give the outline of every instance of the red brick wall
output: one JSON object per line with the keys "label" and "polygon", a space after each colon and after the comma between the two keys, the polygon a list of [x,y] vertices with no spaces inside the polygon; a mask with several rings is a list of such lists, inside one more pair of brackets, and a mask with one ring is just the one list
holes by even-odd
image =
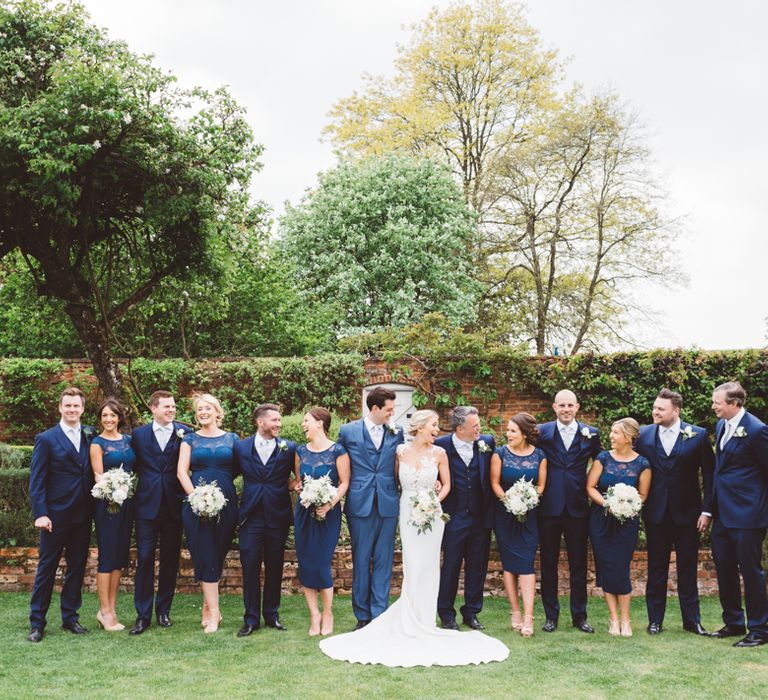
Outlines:
{"label": "red brick wall", "polygon": [[[31,591],[38,560],[38,553],[36,548],[0,548],[0,591]],[[334,583],[338,593],[351,594],[352,568],[351,551],[347,548],[338,548],[333,564]],[[237,551],[231,551],[227,557],[219,589],[225,593],[242,594],[242,574]],[[713,595],[717,593],[717,584],[714,564],[709,550],[703,550],[699,552],[698,573],[699,592],[703,595]],[[194,583],[192,563],[187,550],[183,550],[177,586],[177,591],[185,593],[197,593],[201,589]],[[300,592],[295,551],[286,551],[283,578],[283,592],[288,594]],[[633,594],[644,595],[647,566],[646,551],[637,551],[632,562]],[[486,580],[486,591],[489,595],[504,596],[501,565],[497,558],[492,556]],[[91,549],[84,585],[89,591],[95,591],[97,550]],[[395,561],[393,569],[392,592],[395,596],[400,592],[402,565],[401,552],[395,552]],[[563,551],[559,569],[560,595],[568,593],[568,575],[567,562]],[[123,579],[121,589],[132,592],[135,560],[135,551],[128,569]],[[588,591],[590,595],[602,595],[601,590],[594,586],[594,567],[590,552],[588,571]],[[673,552],[668,589],[670,595],[676,594],[677,584]],[[63,574],[63,564],[57,573],[57,590],[60,590]]]}

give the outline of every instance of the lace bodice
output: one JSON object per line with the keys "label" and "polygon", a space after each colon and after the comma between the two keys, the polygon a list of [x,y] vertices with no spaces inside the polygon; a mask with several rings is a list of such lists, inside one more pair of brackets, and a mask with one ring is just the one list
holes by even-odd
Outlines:
{"label": "lace bodice", "polygon": [[599,479],[597,489],[603,492],[610,487],[618,483],[624,483],[637,488],[640,473],[651,466],[645,457],[639,455],[629,462],[621,462],[617,460],[607,450],[600,453],[596,459],[603,465],[603,470]]}
{"label": "lace bodice", "polygon": [[406,449],[405,445],[398,446],[399,464],[399,479],[403,491],[417,492],[423,490],[433,488],[438,475],[437,452],[438,448],[433,447],[431,451],[422,457],[418,465],[413,465],[404,460],[402,456]]}
{"label": "lace bodice", "polygon": [[111,440],[98,436],[93,438],[92,443],[97,445],[101,448],[102,452],[103,467],[105,471],[116,468],[122,467],[124,471],[132,472],[136,461],[136,457],[131,445],[131,437],[128,435],[123,435],[117,440]]}
{"label": "lace bodice", "polygon": [[339,478],[336,466],[336,458],[347,453],[344,447],[338,443],[334,443],[330,448],[320,452],[313,452],[305,445],[297,446],[297,452],[300,462],[300,473],[302,478],[308,475],[314,478],[319,478],[328,474],[334,486],[338,486],[339,482]]}

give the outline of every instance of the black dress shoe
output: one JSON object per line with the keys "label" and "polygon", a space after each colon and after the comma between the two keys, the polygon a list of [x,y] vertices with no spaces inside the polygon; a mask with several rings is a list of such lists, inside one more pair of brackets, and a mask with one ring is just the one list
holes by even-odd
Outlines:
{"label": "black dress shoe", "polygon": [[158,625],[164,628],[168,628],[172,627],[172,623],[168,613],[159,613],[156,617]]}
{"label": "black dress shoe", "polygon": [[371,620],[358,620],[358,621],[353,631],[357,631],[363,628],[369,624]]}
{"label": "black dress shoe", "polygon": [[129,635],[136,636],[141,634],[145,631],[150,627],[150,621],[142,618],[137,618],[137,619],[133,627],[129,630]]}
{"label": "black dress shoe", "polygon": [[259,625],[249,624],[245,623],[237,633],[237,637],[246,637],[251,635],[251,634],[259,629]]}
{"label": "black dress shoe", "polygon": [[659,635],[662,631],[662,625],[657,622],[650,622],[647,627],[647,631],[649,635]]}
{"label": "black dress shoe", "polygon": [[697,623],[686,623],[683,625],[683,629],[688,632],[699,635],[704,636],[710,636],[710,634],[700,623],[696,622]]}
{"label": "black dress shoe", "polygon": [[749,632],[744,638],[733,644],[734,647],[744,648],[755,647],[766,644],[768,644],[768,636],[756,636],[754,632]]}
{"label": "black dress shoe", "polygon": [[271,627],[280,631],[287,631],[287,628],[277,619],[273,619],[275,620],[265,621],[266,626]]}
{"label": "black dress shoe", "polygon": [[714,632],[710,633],[710,636],[716,638],[724,638],[744,635],[746,632],[746,627],[739,625],[728,625],[726,624],[720,629]]}
{"label": "black dress shoe", "polygon": [[551,619],[547,619],[542,627],[542,631],[547,632],[553,632],[557,629],[558,621]]}
{"label": "black dress shoe", "polygon": [[474,630],[485,630],[484,625],[481,624],[476,615],[471,615],[473,616],[463,618],[463,623],[467,626]]}
{"label": "black dress shoe", "polygon": [[74,634],[79,635],[87,634],[88,630],[77,621],[72,622],[62,623],[62,629],[70,631]]}
{"label": "black dress shoe", "polygon": [[37,627],[32,627],[28,636],[27,635],[27,640],[34,643],[38,643],[42,641],[44,634],[43,628]]}
{"label": "black dress shoe", "polygon": [[441,621],[441,628],[444,629],[458,631],[459,629],[458,625],[454,619],[447,620]]}
{"label": "black dress shoe", "polygon": [[586,619],[580,619],[576,620],[573,620],[572,626],[585,633],[593,634],[594,630],[590,624],[588,623]]}

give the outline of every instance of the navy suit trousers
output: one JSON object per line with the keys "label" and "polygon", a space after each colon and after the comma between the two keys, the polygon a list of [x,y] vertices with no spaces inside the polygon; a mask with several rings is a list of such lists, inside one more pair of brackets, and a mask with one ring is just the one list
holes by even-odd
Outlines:
{"label": "navy suit trousers", "polygon": [[540,558],[541,564],[541,593],[546,619],[558,621],[560,609],[558,595],[558,570],[561,542],[564,535],[569,567],[570,585],[570,613],[573,621],[587,620],[587,552],[589,517],[573,517],[565,511],[559,516],[539,516]]}
{"label": "navy suit trousers", "polygon": [[438,599],[438,615],[442,621],[454,620],[457,615],[454,605],[457,594],[462,561],[464,565],[464,605],[459,609],[463,618],[479,614],[483,606],[483,595],[487,571],[490,546],[490,529],[484,526],[484,518],[476,517],[469,513],[454,513],[445,527],[442,544],[443,554]]}
{"label": "navy suit trousers", "polygon": [[663,624],[667,599],[667,585],[671,553],[673,546],[676,553],[676,563],[678,586],[678,596],[683,624],[689,626],[700,622],[700,612],[697,579],[697,568],[699,539],[696,524],[676,525],[668,514],[662,523],[644,522],[647,539],[648,573],[646,588],[646,603],[649,622]]}
{"label": "navy suit trousers", "polygon": [[89,552],[91,525],[91,518],[85,518],[82,522],[55,526],[51,532],[40,530],[39,559],[30,606],[30,623],[32,627],[45,628],[47,612],[50,605],[58,566],[63,552],[66,568],[60,600],[62,623],[72,623],[78,621],[79,617],[78,611],[82,603],[82,589],[84,574]]}
{"label": "navy suit trousers", "polygon": [[[266,622],[272,622],[278,619],[281,594],[285,545],[289,530],[288,526],[270,527],[266,522],[262,511],[258,509],[241,525],[239,537],[240,557],[243,574],[244,624],[259,626],[262,614]],[[262,561],[264,565],[264,588],[262,601],[261,578]]]}
{"label": "navy suit trousers", "polygon": [[761,564],[762,554],[762,543],[766,534],[766,528],[742,529],[724,527],[719,520],[715,519],[711,535],[713,557],[716,565],[720,600],[723,611],[723,623],[730,625],[744,625],[744,612],[741,598],[740,573],[744,583],[744,598],[746,606],[746,625],[749,631],[763,637],[768,636],[768,596],[764,571]]}
{"label": "navy suit trousers", "polygon": [[[180,518],[174,518],[163,504],[157,518],[151,519],[137,518],[135,522],[135,535],[137,551],[137,560],[134,587],[134,603],[138,618],[150,621],[152,616],[153,602],[157,614],[169,614],[174,596],[179,564],[182,535],[182,522]],[[159,541],[159,572],[156,598],[154,582],[155,557]]]}

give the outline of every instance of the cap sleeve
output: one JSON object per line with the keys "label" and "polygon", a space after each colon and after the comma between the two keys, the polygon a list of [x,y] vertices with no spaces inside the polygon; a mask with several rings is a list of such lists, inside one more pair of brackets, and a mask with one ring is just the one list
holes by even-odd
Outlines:
{"label": "cap sleeve", "polygon": [[606,458],[610,455],[608,450],[602,450],[595,458],[595,460],[599,461],[601,464],[605,465]]}
{"label": "cap sleeve", "polygon": [[186,432],[182,438],[182,442],[192,446],[192,445],[194,441],[195,433],[193,432]]}
{"label": "cap sleeve", "polygon": [[339,442],[335,442],[333,449],[333,453],[335,457],[343,456],[347,454],[347,452],[343,445],[342,446]]}

